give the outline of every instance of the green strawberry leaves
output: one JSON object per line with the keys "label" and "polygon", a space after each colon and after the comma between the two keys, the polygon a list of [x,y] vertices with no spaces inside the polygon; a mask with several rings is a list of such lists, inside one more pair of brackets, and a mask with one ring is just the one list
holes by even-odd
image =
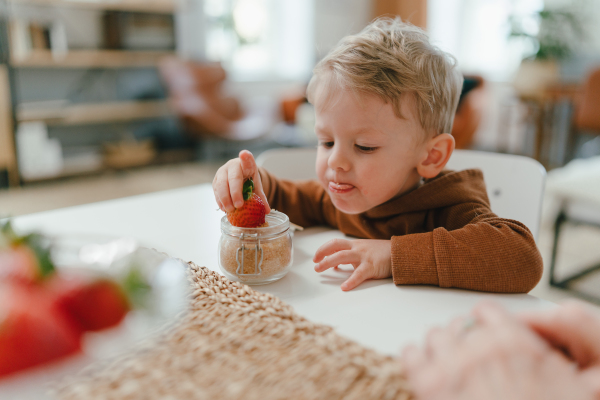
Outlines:
{"label": "green strawberry leaves", "polygon": [[149,297],[152,291],[152,286],[148,283],[148,279],[143,273],[140,265],[139,265],[134,261],[129,266],[126,274],[121,281],[121,285],[127,296],[128,300],[133,307],[140,308],[144,308],[148,305]]}
{"label": "green strawberry leaves", "polygon": [[32,233],[27,235],[21,236],[16,233],[12,227],[10,221],[0,224],[0,248],[7,248],[22,245],[29,247],[35,254],[38,262],[40,273],[42,279],[52,275],[55,271],[55,267],[51,259],[51,244],[49,239],[38,233]]}
{"label": "green strawberry leaves", "polygon": [[252,178],[250,178],[244,182],[242,191],[244,200],[246,201],[250,199],[252,195],[254,188],[254,184]]}
{"label": "green strawberry leaves", "polygon": [[38,262],[42,280],[43,279],[51,275],[55,272],[55,267],[51,259],[51,254],[50,241],[45,237],[37,233],[32,233],[23,237],[23,242],[34,251]]}

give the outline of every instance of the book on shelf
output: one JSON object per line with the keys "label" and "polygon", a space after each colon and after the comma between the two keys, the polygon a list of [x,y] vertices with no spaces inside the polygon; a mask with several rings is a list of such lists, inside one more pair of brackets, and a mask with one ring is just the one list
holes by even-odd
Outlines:
{"label": "book on shelf", "polygon": [[103,17],[104,43],[106,49],[149,50],[175,50],[175,34],[174,19],[172,15],[162,14],[154,14],[136,13],[116,11],[106,11]]}
{"label": "book on shelf", "polygon": [[12,18],[9,24],[9,41],[13,60],[20,60],[27,59],[33,51],[50,50],[55,57],[66,54],[68,47],[67,36],[65,27],[62,22],[45,23],[17,18]]}

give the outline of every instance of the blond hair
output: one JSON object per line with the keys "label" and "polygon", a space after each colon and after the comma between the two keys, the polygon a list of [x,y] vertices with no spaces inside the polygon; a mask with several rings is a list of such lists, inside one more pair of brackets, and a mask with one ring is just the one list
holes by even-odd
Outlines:
{"label": "blond hair", "polygon": [[[325,79],[332,85],[359,93],[374,94],[387,102],[391,102],[398,117],[403,118],[400,108],[400,98],[403,93],[414,97],[420,123],[426,132],[450,133],[461,90],[463,79],[456,67],[456,61],[453,56],[430,44],[427,34],[421,29],[413,25],[403,22],[398,18],[377,18],[358,34],[345,37],[314,69],[314,74],[308,86],[307,95],[312,104],[315,94],[316,86]],[[329,96],[334,91],[329,90]]]}

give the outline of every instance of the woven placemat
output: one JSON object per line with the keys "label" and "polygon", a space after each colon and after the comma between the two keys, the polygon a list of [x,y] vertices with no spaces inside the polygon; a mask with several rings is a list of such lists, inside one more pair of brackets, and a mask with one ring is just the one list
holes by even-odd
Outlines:
{"label": "woven placemat", "polygon": [[134,350],[70,378],[52,392],[55,397],[62,399],[241,399],[249,400],[296,399],[409,399],[410,395],[398,359],[382,355],[336,334],[331,327],[313,323],[295,314],[292,308],[274,296],[257,292],[243,284],[231,281],[207,268],[188,263],[192,289],[191,308],[178,323],[156,337],[147,341]]}

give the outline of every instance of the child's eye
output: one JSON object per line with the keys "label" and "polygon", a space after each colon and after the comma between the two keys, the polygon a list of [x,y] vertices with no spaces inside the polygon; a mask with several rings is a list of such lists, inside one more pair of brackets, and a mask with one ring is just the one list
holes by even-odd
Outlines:
{"label": "child's eye", "polygon": [[374,151],[377,150],[377,147],[369,147],[357,145],[355,145],[360,151],[369,153]]}
{"label": "child's eye", "polygon": [[328,149],[333,147],[334,143],[335,142],[329,141],[331,142],[319,142],[319,145],[325,147],[323,148],[328,148]]}

